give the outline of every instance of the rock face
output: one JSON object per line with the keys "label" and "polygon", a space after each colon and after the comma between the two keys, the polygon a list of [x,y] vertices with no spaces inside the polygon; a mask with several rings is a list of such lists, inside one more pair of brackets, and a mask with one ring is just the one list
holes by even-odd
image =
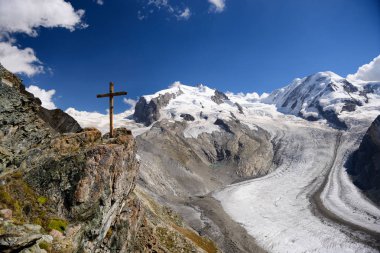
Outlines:
{"label": "rock face", "polygon": [[145,97],[140,97],[140,98],[135,107],[135,111],[133,115],[133,117],[137,123],[142,123],[147,126],[151,125],[153,122],[157,121],[160,117],[160,109],[165,106],[169,103],[171,99],[175,98],[178,94],[170,93],[164,93],[166,94],[161,94],[156,97],[153,98],[148,102]]}
{"label": "rock face", "polygon": [[229,100],[228,96],[224,94],[224,93],[217,90],[215,90],[214,94],[211,98],[211,100],[218,104],[222,104],[225,100]]}
{"label": "rock face", "polygon": [[187,138],[182,134],[187,126],[187,122],[171,122],[167,120],[156,122],[148,132],[137,137],[142,164],[141,179],[155,192],[159,192],[163,194],[174,194],[178,196],[198,195],[205,194],[219,187],[240,179],[263,175],[269,172],[273,157],[273,150],[269,134],[261,128],[252,130],[238,121],[227,121],[219,119],[214,123],[220,127],[220,131],[215,131],[211,133],[201,133],[197,139]]}
{"label": "rock face", "polygon": [[[31,186],[50,200],[57,209],[59,216],[63,217],[72,223],[82,222],[78,235],[82,235],[78,245],[88,251],[93,251],[100,246],[115,218],[126,203],[128,197],[134,188],[138,165],[135,157],[136,147],[132,135],[120,135],[117,130],[114,139],[102,139],[99,131],[95,129],[85,129],[83,132],[66,136],[59,137],[53,140],[48,148],[49,156],[44,159],[40,157],[25,176],[25,181]],[[43,192],[48,188],[49,192]]]}
{"label": "rock face", "polygon": [[69,115],[64,112],[60,109],[57,109],[49,110],[45,108],[41,107],[39,111],[39,116],[46,122],[54,129],[60,133],[73,133],[80,132],[82,129],[78,123]]}
{"label": "rock face", "polygon": [[380,205],[380,117],[379,115],[372,124],[364,136],[362,141],[358,150],[354,152],[351,158],[351,163],[349,167],[348,171],[351,175],[355,184],[367,194],[369,198],[379,205]]}

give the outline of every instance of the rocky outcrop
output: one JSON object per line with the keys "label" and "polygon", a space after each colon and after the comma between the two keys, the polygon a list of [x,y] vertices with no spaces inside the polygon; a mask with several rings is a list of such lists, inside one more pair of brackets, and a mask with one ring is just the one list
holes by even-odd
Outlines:
{"label": "rocky outcrop", "polygon": [[229,100],[228,96],[222,92],[221,92],[217,90],[216,89],[213,96],[211,96],[211,100],[218,104],[220,104],[224,103],[225,100]]}
{"label": "rocky outcrop", "polygon": [[147,126],[151,125],[153,122],[157,121],[160,117],[160,109],[164,107],[169,104],[170,100],[181,94],[182,93],[167,93],[163,94],[159,94],[158,96],[153,98],[148,102],[146,98],[141,96],[135,107],[135,111],[133,115],[134,120],[139,123],[142,123]]}
{"label": "rocky outcrop", "polygon": [[[21,107],[28,108],[28,105],[32,105],[33,109],[33,113],[37,113],[40,119],[44,121],[54,130],[59,133],[63,133],[78,132],[82,129],[78,123],[69,115],[64,112],[60,109],[56,109],[50,110],[42,107],[40,99],[36,98],[32,94],[25,90],[25,86],[23,85],[22,80],[12,73],[8,71],[0,64],[0,92],[3,97],[0,101],[0,103],[9,103],[5,98],[6,95],[10,99],[17,100],[20,96],[21,102]],[[19,113],[20,112],[19,108],[14,108],[15,113]]]}
{"label": "rocky outcrop", "polygon": [[[68,118],[59,111],[54,111],[53,124],[40,115],[41,110],[40,101],[22,89],[23,85],[18,78],[12,75],[14,85],[2,82],[0,86],[0,244],[0,252],[96,252],[100,253],[123,252],[204,252],[204,245],[210,246],[213,250],[207,252],[218,252],[212,242],[190,229],[169,209],[158,204],[152,199],[136,193],[135,188],[139,167],[136,142],[128,129],[115,129],[115,137],[110,139],[108,134],[103,135],[95,128],[75,129],[76,122],[67,122]],[[59,133],[72,131],[76,133]]]}
{"label": "rocky outcrop", "polygon": [[49,153],[45,156],[39,156],[38,160],[32,161],[31,168],[24,177],[26,182],[40,194],[48,198],[55,207],[59,216],[67,220],[70,224],[81,222],[80,229],[75,236],[81,238],[77,245],[88,251],[93,251],[100,246],[115,218],[125,204],[129,195],[133,191],[138,169],[138,164],[135,157],[136,145],[131,135],[118,135],[118,131],[115,131],[115,139],[102,139],[99,131],[95,129],[85,129],[83,132],[55,138],[44,151]]}
{"label": "rocky outcrop", "polygon": [[380,117],[379,115],[372,124],[364,136],[362,141],[358,150],[354,152],[350,160],[348,172],[352,177],[355,184],[367,194],[369,198],[379,205],[380,205]]}
{"label": "rocky outcrop", "polygon": [[[22,224],[36,224],[42,227],[40,234],[47,234],[51,230],[58,241],[51,247],[73,251],[93,252],[103,247],[103,242],[111,225],[116,222],[117,216],[126,203],[134,188],[138,169],[138,163],[135,156],[136,146],[133,138],[125,129],[115,130],[115,139],[103,138],[97,129],[85,129],[81,132],[61,135],[39,116],[40,106],[37,100],[27,94],[23,94],[13,87],[1,85],[0,89],[1,117],[0,131],[2,138],[0,148],[1,154],[0,158],[2,169],[0,176],[1,183],[0,190],[0,208],[6,208],[13,211],[13,218]],[[2,235],[3,241],[14,242],[7,246],[4,243],[3,248],[35,247],[36,243],[40,238],[28,233],[20,233],[11,237],[7,234]],[[111,252],[110,248],[104,248],[103,252]],[[137,232],[133,230],[128,231],[132,234]],[[6,226],[6,222],[1,225]]]}

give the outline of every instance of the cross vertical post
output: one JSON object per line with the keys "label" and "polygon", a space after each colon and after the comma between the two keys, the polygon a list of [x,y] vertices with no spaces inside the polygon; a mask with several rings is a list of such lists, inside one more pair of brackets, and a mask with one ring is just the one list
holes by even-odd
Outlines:
{"label": "cross vertical post", "polygon": [[114,137],[113,136],[113,116],[114,102],[113,98],[114,88],[114,83],[112,82],[110,82],[109,87],[109,95],[110,93],[109,100],[109,108],[110,124],[110,138]]}
{"label": "cross vertical post", "polygon": [[114,104],[114,96],[118,96],[127,95],[127,92],[114,92],[114,83],[112,82],[110,82],[109,87],[109,93],[105,94],[101,94],[97,95],[97,98],[109,97],[109,108],[110,126],[110,132],[109,134],[111,139],[113,136],[113,122]]}

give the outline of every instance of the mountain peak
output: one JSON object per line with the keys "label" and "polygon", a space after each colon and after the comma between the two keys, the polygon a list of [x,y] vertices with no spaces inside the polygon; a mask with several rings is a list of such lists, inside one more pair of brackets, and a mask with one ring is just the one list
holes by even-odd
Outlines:
{"label": "mountain peak", "polygon": [[362,84],[353,83],[331,71],[319,72],[301,79],[296,79],[289,85],[275,91],[262,101],[269,104],[275,104],[279,111],[284,113],[296,115],[309,120],[326,120],[332,126],[345,129],[348,126],[340,116],[346,112],[354,112],[357,108],[369,103],[372,97],[379,95],[380,85],[376,85],[368,83],[360,83]]}

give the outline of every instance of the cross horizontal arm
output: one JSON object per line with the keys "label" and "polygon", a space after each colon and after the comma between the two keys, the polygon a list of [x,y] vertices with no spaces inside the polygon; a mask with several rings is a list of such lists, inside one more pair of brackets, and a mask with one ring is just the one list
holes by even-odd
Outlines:
{"label": "cross horizontal arm", "polygon": [[116,96],[127,95],[127,92],[116,92],[112,93],[102,94],[97,95],[97,98],[110,97]]}

